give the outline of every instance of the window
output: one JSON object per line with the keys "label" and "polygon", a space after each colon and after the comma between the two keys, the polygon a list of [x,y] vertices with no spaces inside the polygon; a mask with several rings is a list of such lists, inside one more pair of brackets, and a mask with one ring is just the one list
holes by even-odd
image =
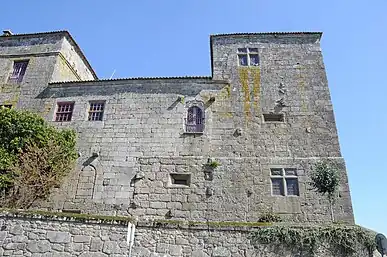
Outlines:
{"label": "window", "polygon": [[186,125],[186,132],[189,133],[200,133],[204,131],[204,117],[203,112],[201,108],[197,106],[193,106],[189,108],[187,112]]}
{"label": "window", "polygon": [[13,83],[21,83],[25,74],[28,63],[29,62],[25,60],[23,61],[15,61],[13,66],[13,70],[9,77],[8,82]]}
{"label": "window", "polygon": [[71,121],[72,116],[73,112],[74,104],[73,102],[68,102],[64,103],[59,103],[57,104],[57,108],[55,120],[57,122],[66,122]]}
{"label": "window", "polygon": [[272,195],[289,196],[298,196],[299,194],[299,188],[298,183],[297,170],[296,169],[288,168],[272,168],[271,171],[271,179],[272,191]]}
{"label": "window", "polygon": [[238,48],[238,65],[241,66],[259,66],[259,61],[258,48]]}
{"label": "window", "polygon": [[6,104],[2,105],[0,105],[0,108],[4,108],[11,109],[12,107],[12,105]]}
{"label": "window", "polygon": [[190,186],[191,174],[170,174],[170,181],[172,186]]}
{"label": "window", "polygon": [[105,103],[101,101],[97,101],[99,102],[90,102],[89,113],[88,120],[91,121],[102,121],[103,116],[104,108]]}
{"label": "window", "polygon": [[269,114],[263,114],[264,123],[265,122],[284,122],[284,114],[275,114],[271,113]]}

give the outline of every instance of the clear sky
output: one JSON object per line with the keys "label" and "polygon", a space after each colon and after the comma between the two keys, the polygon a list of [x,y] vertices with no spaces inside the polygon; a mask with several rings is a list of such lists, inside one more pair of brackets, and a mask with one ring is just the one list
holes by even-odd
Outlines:
{"label": "clear sky", "polygon": [[205,75],[210,76],[209,35],[217,33],[283,31],[324,31],[322,46],[340,139],[343,156],[346,160],[356,221],[359,224],[383,233],[387,236],[387,168],[383,165],[387,157],[387,117],[385,109],[387,92],[387,0],[326,0],[322,1],[302,0],[143,0],[134,1],[122,0],[68,0],[64,1],[42,0],[20,0],[15,3],[11,1],[1,1],[0,29],[10,29],[15,33],[23,33],[60,30],[69,30],[84,52],[100,78],[109,78],[115,69],[115,77]]}

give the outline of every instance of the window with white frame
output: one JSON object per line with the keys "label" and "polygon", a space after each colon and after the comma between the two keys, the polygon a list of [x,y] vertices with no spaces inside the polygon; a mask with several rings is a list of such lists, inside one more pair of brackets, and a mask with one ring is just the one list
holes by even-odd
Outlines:
{"label": "window with white frame", "polygon": [[298,181],[297,170],[293,168],[271,168],[271,181],[272,195],[279,196],[298,196],[299,194],[299,186]]}
{"label": "window with white frame", "polygon": [[241,66],[259,66],[259,61],[258,48],[238,48],[238,65]]}

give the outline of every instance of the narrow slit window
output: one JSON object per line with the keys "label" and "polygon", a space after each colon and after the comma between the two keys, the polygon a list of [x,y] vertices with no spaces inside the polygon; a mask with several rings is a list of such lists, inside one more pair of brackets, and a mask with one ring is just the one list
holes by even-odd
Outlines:
{"label": "narrow slit window", "polygon": [[15,61],[13,66],[13,70],[9,77],[8,82],[11,83],[20,83],[22,82],[27,68],[28,62],[28,60],[25,60],[21,61]]}
{"label": "narrow slit window", "polygon": [[97,101],[99,102],[90,102],[89,110],[89,114],[88,119],[90,121],[102,121],[104,111],[105,103],[101,101]]}
{"label": "narrow slit window", "polygon": [[75,103],[70,103],[66,102],[68,103],[58,103],[57,105],[57,109],[55,119],[56,122],[67,122],[71,121],[73,112],[74,104]]}
{"label": "narrow slit window", "polygon": [[189,174],[170,174],[170,179],[172,187],[173,186],[190,186],[191,179],[191,175]]}
{"label": "narrow slit window", "polygon": [[284,114],[263,114],[264,123],[265,122],[284,122]]}

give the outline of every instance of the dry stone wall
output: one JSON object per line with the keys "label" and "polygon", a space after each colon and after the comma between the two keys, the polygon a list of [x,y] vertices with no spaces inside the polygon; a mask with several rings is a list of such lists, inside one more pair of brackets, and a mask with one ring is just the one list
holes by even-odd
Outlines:
{"label": "dry stone wall", "polygon": [[[0,222],[0,256],[58,257],[68,257],[72,256],[87,257],[123,257],[128,256],[129,250],[126,242],[127,228],[125,224],[113,224],[95,223],[86,220],[82,222],[43,218],[18,218],[1,215]],[[206,226],[191,228],[180,228],[172,224],[156,226],[154,222],[139,222],[135,234],[135,242],[131,257],[169,257],[173,256],[182,257],[280,257],[310,256],[305,254],[287,252],[287,250],[263,245],[253,245],[250,237],[252,229],[247,228],[225,227],[210,228]],[[338,256],[329,252],[328,247],[319,249],[315,257],[329,257]],[[360,246],[354,257],[369,256],[366,250]]]}

